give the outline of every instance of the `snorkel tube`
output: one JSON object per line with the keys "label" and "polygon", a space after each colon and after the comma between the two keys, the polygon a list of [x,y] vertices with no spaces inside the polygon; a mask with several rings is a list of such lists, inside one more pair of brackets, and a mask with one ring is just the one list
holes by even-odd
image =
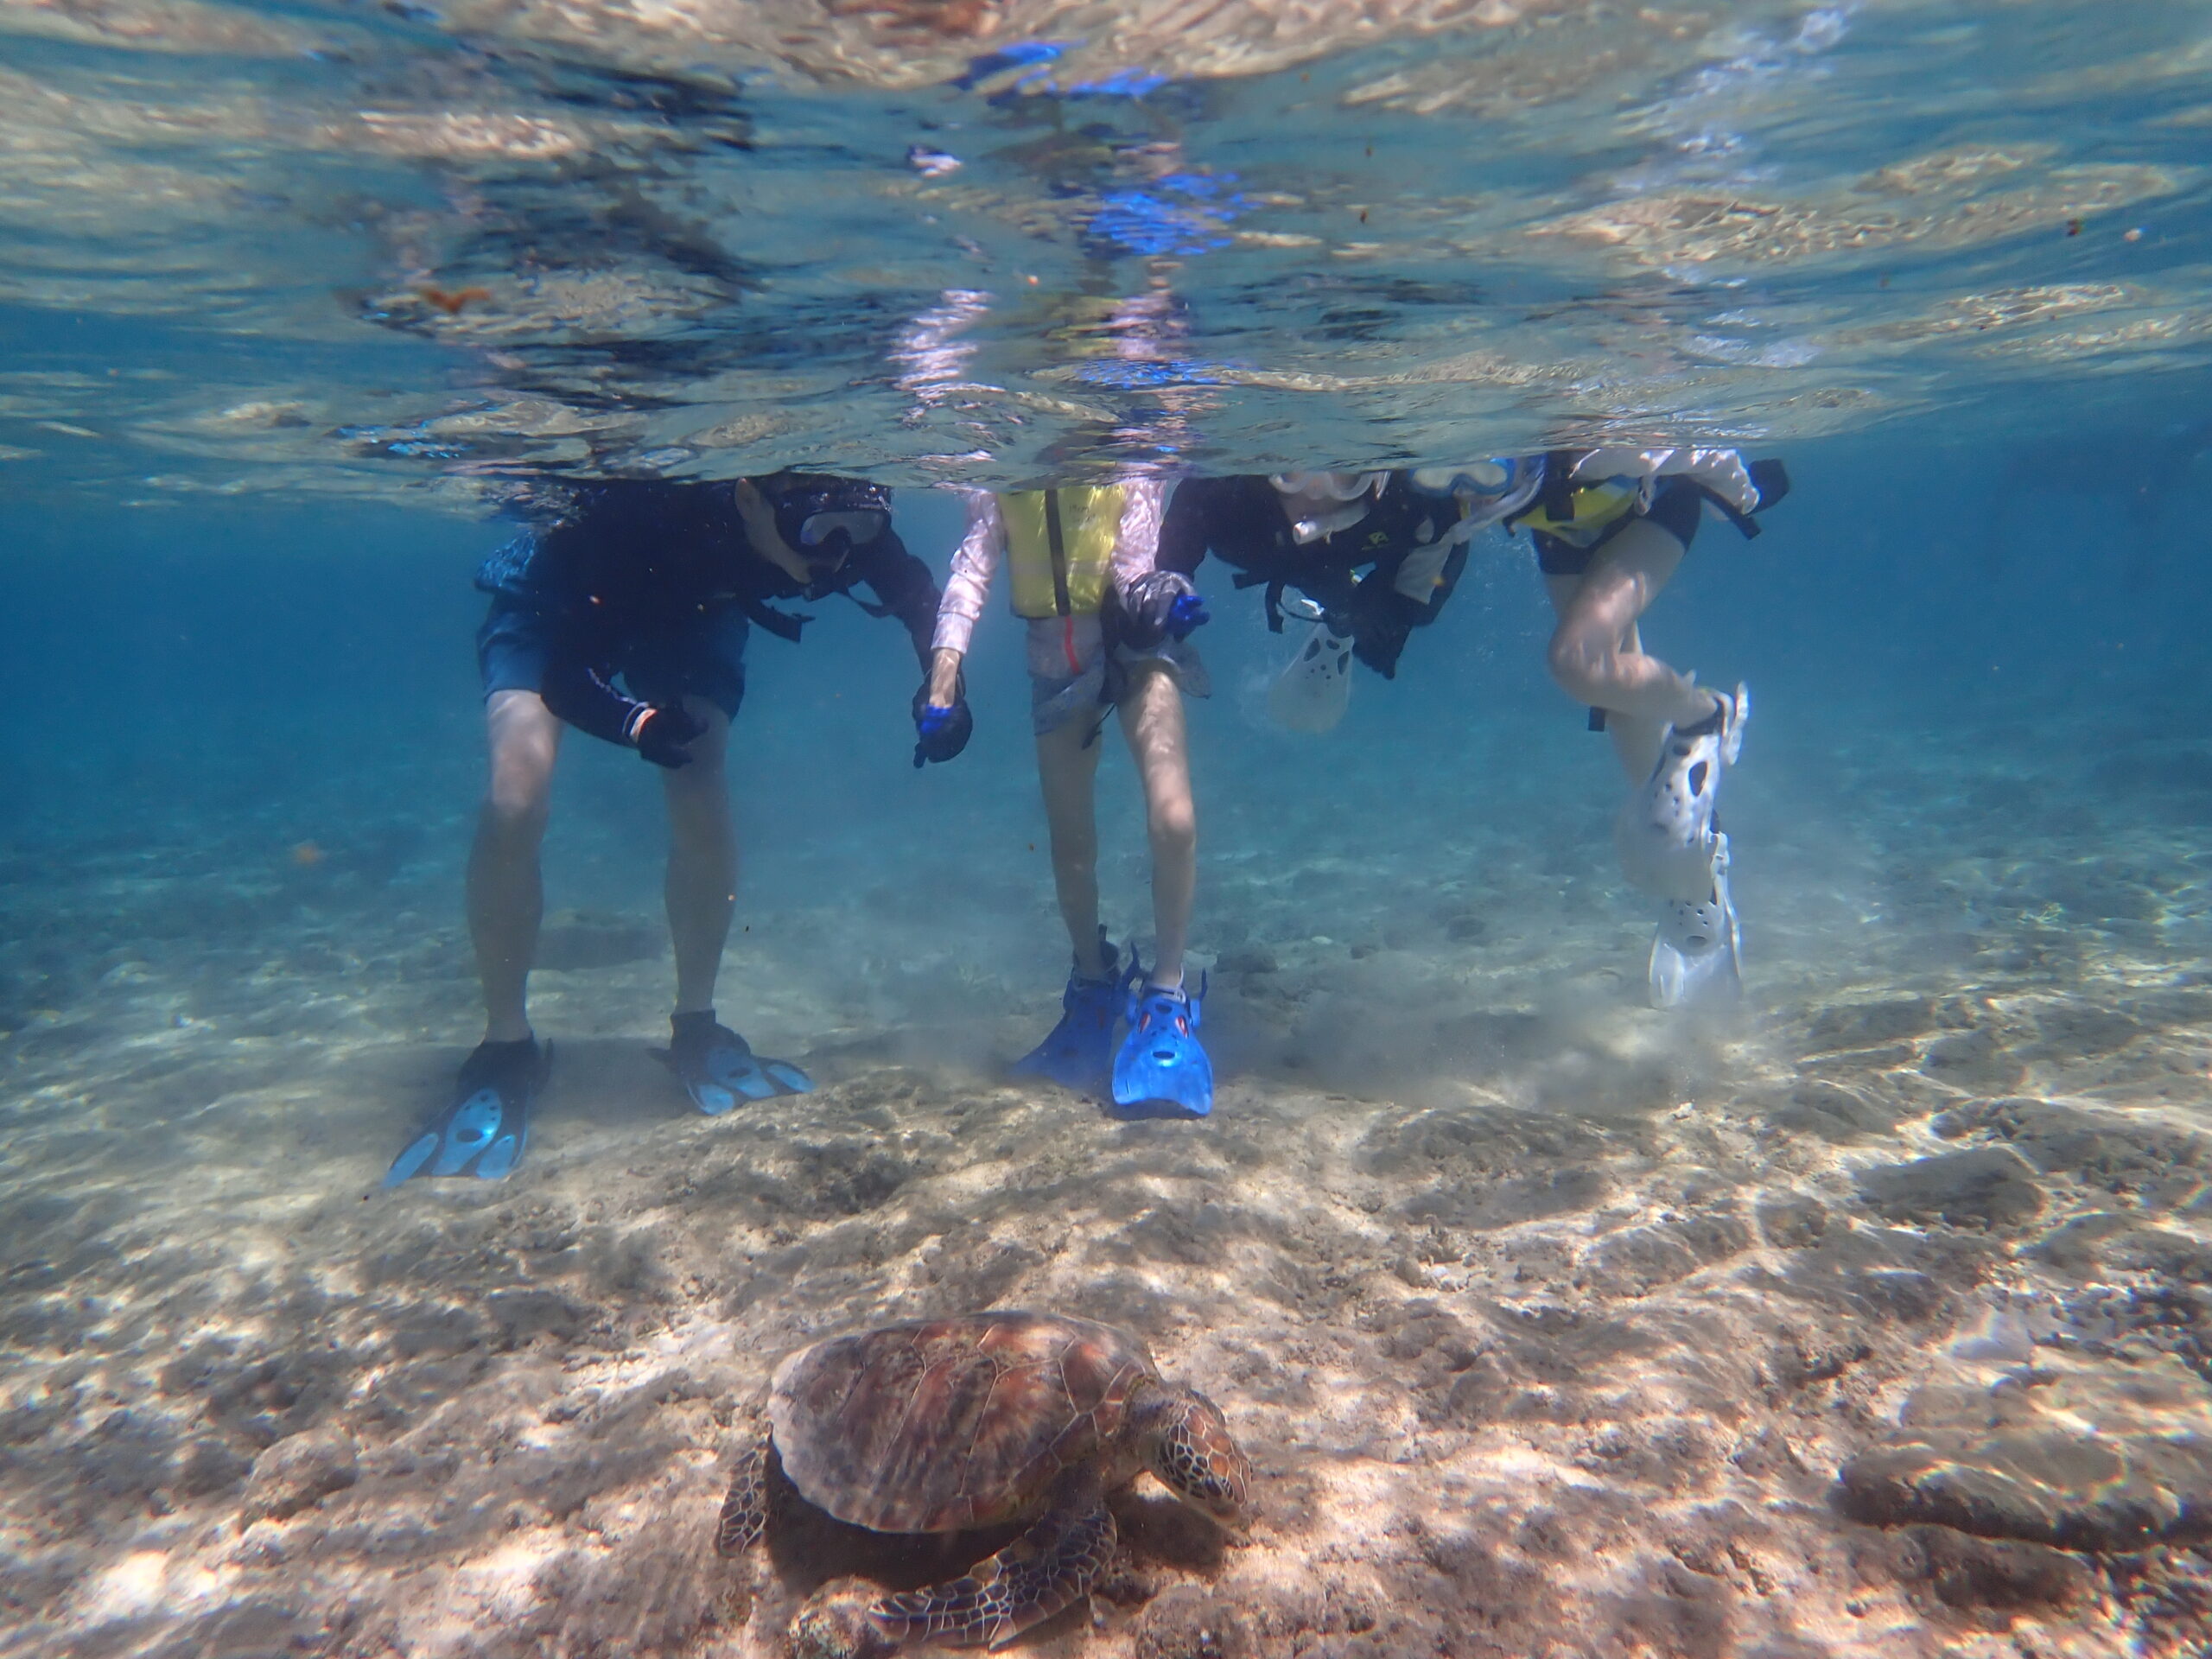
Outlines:
{"label": "snorkel tube", "polygon": [[1295,541],[1301,546],[1325,538],[1358,524],[1364,518],[1389,479],[1389,473],[1294,470],[1269,474],[1269,482],[1281,496]]}

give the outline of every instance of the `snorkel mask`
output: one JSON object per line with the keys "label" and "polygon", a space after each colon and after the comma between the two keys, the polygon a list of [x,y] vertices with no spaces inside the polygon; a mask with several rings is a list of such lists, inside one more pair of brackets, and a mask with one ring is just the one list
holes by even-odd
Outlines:
{"label": "snorkel mask", "polygon": [[842,565],[854,549],[875,541],[887,531],[890,522],[890,492],[882,486],[823,474],[785,473],[761,480],[759,486],[772,505],[778,531],[786,544],[810,566],[828,572]]}
{"label": "snorkel mask", "polygon": [[1301,545],[1322,539],[1357,524],[1363,518],[1389,477],[1383,472],[1289,471],[1268,475],[1270,484],[1285,499],[1283,504],[1290,518],[1294,540]]}
{"label": "snorkel mask", "polygon": [[1426,495],[1452,499],[1460,504],[1462,533],[1471,533],[1472,527],[1494,522],[1528,505],[1541,489],[1544,471],[1541,458],[1493,457],[1453,465],[1416,468],[1409,474],[1413,488]]}
{"label": "snorkel mask", "polygon": [[1495,457],[1450,466],[1417,468],[1410,474],[1414,488],[1433,495],[1471,496],[1478,499],[1495,499],[1511,493],[1525,470],[1518,457]]}

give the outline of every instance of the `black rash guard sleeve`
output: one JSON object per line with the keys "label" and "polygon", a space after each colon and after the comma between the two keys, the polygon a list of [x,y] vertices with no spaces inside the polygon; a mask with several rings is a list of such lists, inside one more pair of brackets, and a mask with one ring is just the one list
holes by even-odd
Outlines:
{"label": "black rash guard sleeve", "polygon": [[1155,569],[1193,577],[1214,543],[1215,510],[1223,480],[1193,478],[1182,480],[1175,486],[1162,519]]}
{"label": "black rash guard sleeve", "polygon": [[855,580],[868,583],[884,610],[906,627],[922,668],[929,668],[940,594],[925,563],[910,553],[896,533],[887,531],[881,537],[854,550],[849,565]]}
{"label": "black rash guard sleeve", "polygon": [[622,747],[631,747],[636,720],[650,705],[621,695],[610,683],[605,665],[566,641],[549,656],[539,693],[549,709],[559,719],[585,734]]}

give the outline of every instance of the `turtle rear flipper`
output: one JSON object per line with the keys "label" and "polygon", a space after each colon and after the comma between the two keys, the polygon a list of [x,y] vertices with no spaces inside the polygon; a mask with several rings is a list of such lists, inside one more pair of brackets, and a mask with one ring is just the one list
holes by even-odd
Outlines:
{"label": "turtle rear flipper", "polygon": [[714,1543],[717,1555],[735,1556],[753,1546],[762,1535],[768,1517],[771,1461],[774,1454],[769,1436],[763,1433],[740,1457],[719,1519]]}
{"label": "turtle rear flipper", "polygon": [[1110,1559],[1116,1539],[1116,1527],[1094,1482],[1084,1479],[1071,1484],[1029,1530],[960,1579],[885,1597],[870,1615],[886,1634],[899,1643],[929,1640],[946,1645],[1000,1647],[1088,1594]]}

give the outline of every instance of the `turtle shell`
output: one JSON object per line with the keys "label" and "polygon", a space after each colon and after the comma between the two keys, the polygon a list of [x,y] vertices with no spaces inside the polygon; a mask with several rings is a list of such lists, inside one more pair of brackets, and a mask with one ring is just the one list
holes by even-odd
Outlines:
{"label": "turtle shell", "polygon": [[953,1531],[999,1524],[1033,1510],[1061,1471],[1096,1458],[1120,1441],[1132,1395],[1158,1376],[1141,1343],[1126,1332],[1094,1322],[1020,1312],[991,1313],[889,1325],[818,1343],[787,1357],[775,1372],[767,1410],[772,1438],[784,1470],[804,1498],[842,1522],[890,1534]]}

